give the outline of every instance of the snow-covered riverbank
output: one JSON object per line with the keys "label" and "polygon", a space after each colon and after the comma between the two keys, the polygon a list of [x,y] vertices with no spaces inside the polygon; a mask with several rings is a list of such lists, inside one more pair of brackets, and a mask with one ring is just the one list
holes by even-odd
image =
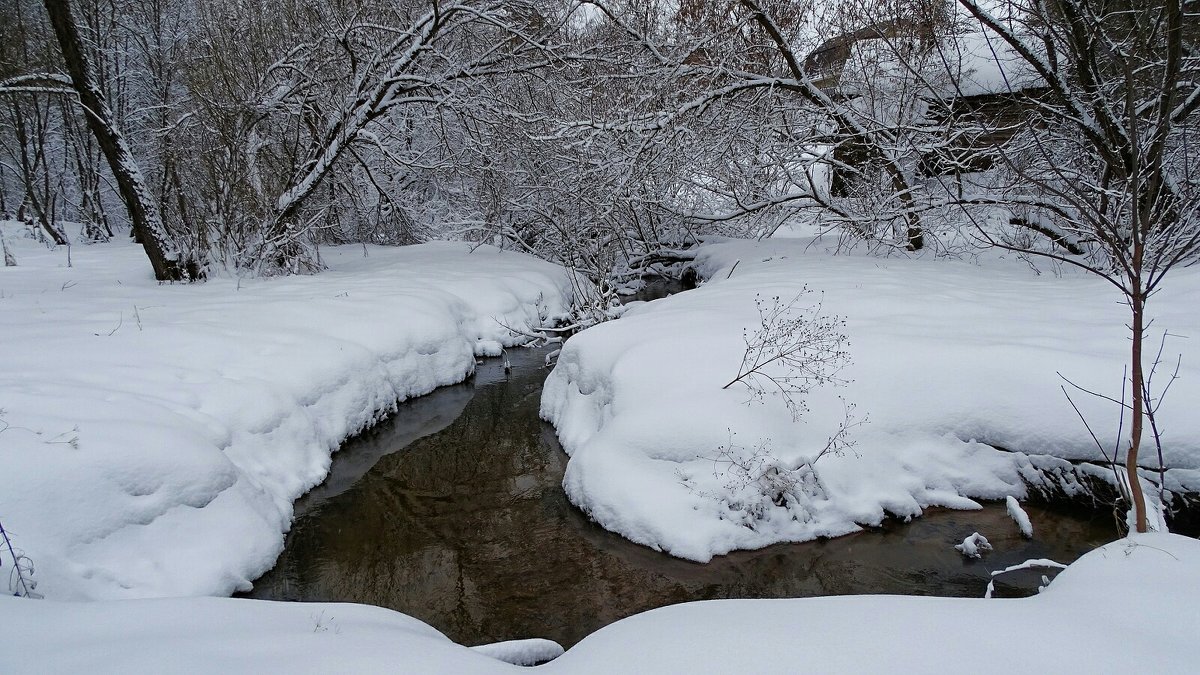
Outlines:
{"label": "snow-covered riverbank", "polygon": [[[455,673],[512,671],[488,653],[518,660],[557,653],[545,640],[470,651],[412,617],[374,607],[204,598],[139,598],[230,593],[270,566],[282,543],[295,497],[323,478],[336,445],[402,400],[466,377],[479,355],[496,353],[512,336],[502,324],[525,330],[566,309],[572,287],[561,269],[526,256],[453,244],[326,251],[330,271],[314,277],[159,286],[151,280],[139,250],[125,243],[99,246],[50,251],[24,244],[18,250],[21,267],[0,269],[0,328],[5,336],[0,444],[0,517],[36,566],[43,602],[1,596],[0,672],[385,671]],[[915,515],[932,504],[971,508],[971,498],[1020,494],[1029,465],[1053,460],[997,451],[972,439],[1068,458],[1096,458],[1065,411],[1054,370],[1098,389],[1120,374],[1123,309],[1103,287],[1083,277],[1039,277],[1018,266],[993,263],[986,273],[966,264],[808,255],[795,243],[739,243],[706,248],[698,264],[713,281],[699,291],[643,306],[570,340],[542,403],[572,455],[565,487],[603,525],[644,543],[697,559],[735,548],[847,531],[891,513]],[[636,615],[600,630],[542,668],[549,672],[764,672],[787,670],[961,672],[1047,669],[1184,671],[1193,668],[1200,542],[1169,534],[1116,541],[1076,562],[1035,599],[999,600],[874,596],[686,603]],[[746,405],[747,391],[723,390],[743,352],[741,327],[758,321],[754,296],[794,296],[804,282],[821,292],[824,311],[845,316],[854,364],[844,373],[853,383],[814,392],[800,424],[778,402]],[[856,448],[816,463],[820,491],[806,503],[808,521],[747,502],[746,487],[713,470],[719,446],[794,461],[822,442],[843,413],[840,394],[871,420],[855,430]],[[1170,423],[1166,459],[1188,480],[1200,465],[1200,422],[1181,414],[1199,402],[1194,361],[1183,343],[1184,367],[1162,414]],[[1200,334],[1189,299],[1200,289],[1200,276],[1186,271],[1155,302],[1156,317],[1174,333]],[[1124,649],[1079,649],[1102,634],[1127,636]],[[1085,398],[1080,406],[1104,428],[1105,406]]]}
{"label": "snow-covered riverbank", "polygon": [[573,293],[563,269],[522,254],[448,243],[399,248],[341,247],[321,252],[330,269],[320,275],[263,280],[214,279],[201,285],[156,285],[140,248],[125,242],[72,248],[49,250],[12,235],[8,244],[15,247],[20,266],[0,269],[0,393],[0,520],[37,568],[38,591],[53,599],[98,599],[223,594],[242,589],[274,563],[290,522],[293,500],[324,478],[337,445],[404,400],[461,380],[473,371],[476,355],[495,354],[513,338],[503,324],[525,331],[566,310]]}
{"label": "snow-covered riverbank", "polygon": [[[1128,344],[1127,309],[1111,285],[1076,272],[1038,275],[1022,261],[992,259],[982,263],[832,255],[802,239],[732,242],[703,247],[695,264],[708,282],[697,290],[631,309],[622,319],[586,331],[570,339],[544,390],[541,415],[554,425],[571,459],[563,483],[570,499],[605,527],[639,543],[701,562],[730,550],[844,534],[892,515],[917,516],[926,507],[978,508],[974,500],[1024,496],[1038,469],[1068,468],[1065,459],[1104,460],[1063,394],[1058,373],[1088,389],[1118,397]],[[759,379],[760,401],[744,381],[723,389],[738,373],[747,342],[761,325],[756,298],[766,306],[798,297],[805,284],[812,292],[797,302],[843,318],[852,363],[840,373],[846,385],[816,387],[805,399],[809,409],[796,423],[769,381]],[[1180,352],[1183,364],[1160,413],[1170,483],[1200,489],[1200,416],[1200,317],[1194,302],[1200,295],[1200,272],[1179,269],[1151,302],[1154,332],[1171,331],[1156,384],[1164,386]],[[1117,406],[1075,390],[1072,396],[1110,452],[1118,434]],[[846,403],[854,404],[853,418],[867,421],[848,432],[857,445],[838,455],[829,453],[814,464],[815,476],[790,470],[815,457],[846,417]],[[1143,467],[1158,464],[1152,448],[1144,454]]]}
{"label": "snow-covered riverbank", "polygon": [[[789,673],[793,672],[1004,673],[1025,672],[1182,673],[1196,670],[1195,638],[1200,632],[1200,542],[1175,535],[1152,534],[1121,540],[1085,555],[1056,578],[1045,592],[1035,597],[1011,600],[882,596],[852,596],[783,600],[726,600],[680,604],[636,615],[598,631],[537,671],[549,673]],[[207,598],[68,603],[0,597],[5,630],[0,638],[0,672],[89,673],[147,672],[436,673],[455,674],[517,672],[517,668],[452,642],[423,623],[399,613],[363,605],[293,603]]]}

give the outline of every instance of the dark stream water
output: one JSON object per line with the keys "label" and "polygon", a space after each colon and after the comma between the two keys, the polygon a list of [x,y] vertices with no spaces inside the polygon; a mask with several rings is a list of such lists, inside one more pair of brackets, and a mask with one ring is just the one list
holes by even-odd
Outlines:
{"label": "dark stream water", "polygon": [[[538,419],[545,350],[519,350],[510,355],[514,371],[506,377],[497,358],[482,364],[473,379],[404,404],[393,418],[345,445],[335,456],[330,478],[296,503],[296,520],[275,569],[257,581],[250,598],[360,602],[390,607],[425,620],[458,642],[474,644],[524,637],[547,637],[569,646],[603,625],[646,609],[696,599],[792,597],[857,593],[981,596],[991,571],[1032,557],[1048,557],[1065,563],[1116,536],[1110,517],[1028,508],[1037,537],[1024,541],[1001,505],[974,512],[930,511],[924,517],[841,538],[731,554],[702,565],[676,559],[630,543],[592,523],[566,500],[560,485],[566,458],[551,427]],[[980,562],[965,561],[951,546],[977,530],[987,535],[997,549]],[[1036,589],[1040,572],[1011,578],[998,594],[1029,594]]]}

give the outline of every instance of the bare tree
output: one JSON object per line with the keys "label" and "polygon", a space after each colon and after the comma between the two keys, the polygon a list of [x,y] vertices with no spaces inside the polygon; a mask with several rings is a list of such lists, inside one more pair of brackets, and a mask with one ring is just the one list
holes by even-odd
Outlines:
{"label": "bare tree", "polygon": [[89,126],[107,160],[129,214],[134,231],[143,245],[157,279],[161,281],[194,280],[203,272],[194,260],[184,260],[160,217],[156,204],[102,90],[74,17],[70,0],[45,0],[45,6],[55,33],[71,83]]}
{"label": "bare tree", "polygon": [[[692,162],[698,169],[687,192],[699,201],[675,206],[678,217],[700,223],[748,223],[765,215],[776,224],[801,211],[816,214],[819,220],[880,244],[916,251],[927,246],[927,228],[921,219],[931,208],[920,172],[920,154],[913,151],[938,132],[922,118],[929,73],[887,68],[902,54],[910,62],[929,56],[939,34],[947,28],[940,0],[895,0],[866,13],[861,2],[817,3],[745,0],[717,3],[685,3],[667,28],[646,28],[626,6],[612,0],[595,0],[592,4],[641,49],[640,81],[660,93],[638,99],[623,122],[581,123],[579,129],[633,133],[647,139],[644,145],[657,151],[671,143],[690,142]],[[813,60],[814,54],[836,51],[833,59]],[[873,49],[856,47],[871,42]]]}
{"label": "bare tree", "polygon": [[269,17],[237,3],[200,8],[197,21],[207,40],[196,47],[205,59],[186,78],[201,122],[221,136],[212,150],[200,149],[210,164],[212,200],[224,210],[214,216],[219,231],[231,233],[234,265],[250,264],[264,272],[319,268],[308,247],[347,220],[372,217],[368,203],[405,230],[416,226],[405,201],[392,190],[414,190],[413,201],[437,202],[447,195],[419,201],[417,196],[458,162],[468,126],[491,106],[490,84],[507,75],[533,72],[548,63],[546,36],[554,32],[555,18],[530,1],[473,0],[425,2],[380,2],[364,0],[340,6],[297,0],[280,4],[278,14]]}
{"label": "bare tree", "polygon": [[1200,154],[1195,146],[1200,130],[1200,55],[1197,51],[1198,5],[1194,2],[1163,0],[1136,3],[1119,0],[1015,0],[986,6],[974,0],[960,0],[962,5],[1038,76],[1042,89],[1031,108],[1032,122],[1000,149],[997,179],[968,191],[963,204],[1003,205],[1073,246],[1080,253],[1033,247],[979,226],[980,235],[994,245],[1050,257],[1084,269],[1110,282],[1122,293],[1130,309],[1129,395],[1127,399],[1131,420],[1125,462],[1138,532],[1147,531],[1146,506],[1137,472],[1145,424],[1154,409],[1145,347],[1147,303],[1171,270],[1200,260]]}
{"label": "bare tree", "polygon": [[42,46],[45,41],[44,25],[31,15],[30,8],[26,3],[14,3],[3,10],[3,30],[0,34],[0,91],[3,95],[4,111],[3,124],[10,131],[0,142],[8,165],[21,180],[19,218],[31,212],[41,235],[56,245],[68,244],[68,238],[60,225],[58,207],[61,197],[63,178],[59,161],[59,147],[57,133],[60,121],[57,106],[35,93],[41,83],[20,80],[24,68],[32,64],[44,67],[50,62],[50,54]]}

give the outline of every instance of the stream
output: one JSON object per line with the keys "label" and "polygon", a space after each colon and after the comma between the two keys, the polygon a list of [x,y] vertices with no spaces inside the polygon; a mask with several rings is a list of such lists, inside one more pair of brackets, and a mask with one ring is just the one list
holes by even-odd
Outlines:
{"label": "stream", "polygon": [[[1022,538],[1002,505],[989,504],[981,511],[932,510],[911,522],[887,521],[883,527],[840,538],[736,552],[703,565],[677,559],[631,543],[593,523],[567,500],[560,484],[567,460],[552,427],[538,418],[546,350],[511,351],[512,374],[505,375],[500,359],[486,360],[468,381],[405,403],[394,416],[349,442],[335,455],[329,479],[296,502],[295,521],[275,568],[262,577],[245,596],[264,599],[367,603],[392,608],[428,622],[455,641],[470,645],[526,637],[546,637],[567,647],[606,624],[641,611],[673,603],[711,598],[771,598],[872,593],[981,597],[991,571],[1031,558],[1049,558],[1065,563],[1118,536],[1111,515],[1027,506],[1036,533],[1033,541]],[[1041,570],[1004,575],[997,596],[1032,595],[1040,584]],[[980,561],[966,560],[952,547],[976,530],[985,534],[997,549]]]}

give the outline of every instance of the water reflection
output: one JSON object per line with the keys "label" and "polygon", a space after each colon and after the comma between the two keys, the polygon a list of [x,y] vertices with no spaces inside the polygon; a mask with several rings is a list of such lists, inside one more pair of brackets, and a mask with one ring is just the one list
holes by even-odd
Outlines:
{"label": "water reflection", "polygon": [[[473,380],[404,405],[396,417],[338,452],[330,481],[297,503],[297,520],[275,569],[256,582],[251,598],[362,602],[393,608],[425,620],[457,641],[472,644],[524,637],[548,637],[568,646],[603,625],[645,609],[694,599],[805,596],[854,593],[883,593],[981,596],[989,571],[1036,556],[1067,562],[1116,536],[1110,518],[1029,509],[1038,538],[1023,540],[1001,506],[978,512],[933,511],[909,524],[890,523],[881,529],[837,539],[732,554],[701,565],[679,560],[630,543],[590,522],[567,502],[560,485],[566,459],[550,427],[537,419],[544,351],[513,352],[513,373],[506,378],[497,360],[483,364]],[[987,535],[997,549],[982,562],[964,561],[951,546],[977,529]],[[1041,572],[1014,578],[998,595],[1032,592]]]}

